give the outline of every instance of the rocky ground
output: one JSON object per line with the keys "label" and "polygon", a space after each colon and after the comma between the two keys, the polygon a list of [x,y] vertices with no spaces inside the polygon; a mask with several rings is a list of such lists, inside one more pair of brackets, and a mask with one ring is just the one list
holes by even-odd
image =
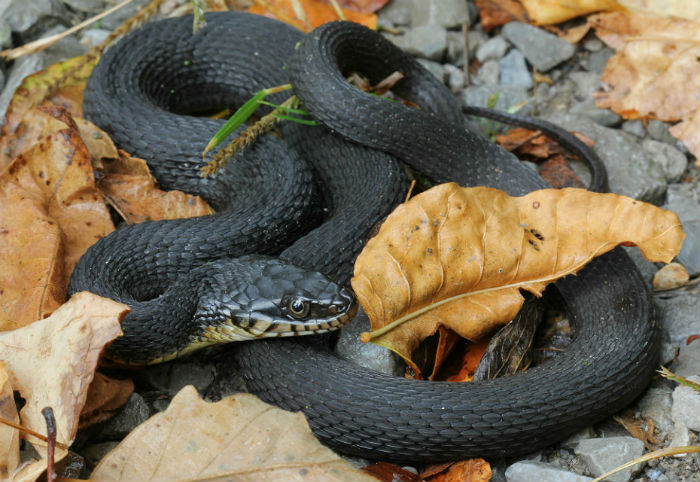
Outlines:
{"label": "rocky ground", "polygon": [[[590,95],[601,88],[599,75],[613,52],[591,33],[575,46],[545,31],[518,22],[487,33],[483,32],[475,5],[464,0],[393,0],[379,15],[381,25],[401,34],[386,33],[388,38],[416,56],[466,104],[485,106],[490,95],[499,93],[496,108],[507,109],[523,101],[528,101],[518,113],[538,115],[571,130],[580,131],[596,142],[595,148],[607,167],[612,191],[669,208],[680,216],[687,236],[679,261],[696,281],[700,271],[700,165],[669,132],[669,125],[659,121],[625,121],[612,111],[597,108]],[[138,390],[115,418],[79,436],[74,448],[82,455],[75,457],[75,476],[93,465],[135,426],[157,411],[163,410],[172,396],[184,385],[191,384],[212,400],[242,388],[242,381],[221,355],[215,352],[148,369],[137,375]],[[611,419],[586,429],[562,443],[519,460],[493,461],[494,481],[585,481],[645,452],[644,444]],[[0,0],[0,48],[4,49],[64,30],[81,20],[114,5],[117,0]],[[687,344],[688,336],[700,334],[700,286],[692,282],[684,288],[653,294],[663,336],[662,363],[677,374],[700,382],[700,340]],[[654,380],[647,391],[632,407],[632,414],[653,421],[659,447],[697,444],[700,430],[700,395],[661,378]],[[83,54],[146,2],[137,0],[123,10],[41,52],[22,57],[10,63],[0,61],[0,115],[4,113],[13,92],[25,76],[60,60]],[[609,478],[615,481],[700,481],[700,459],[697,455],[655,460]],[[362,357],[375,368],[392,372],[398,369],[387,354],[343,342],[338,350],[352,358]],[[478,61],[479,68],[467,80],[462,67],[465,59],[462,23],[468,23],[468,59]],[[642,273],[649,282],[658,268],[630,250]],[[533,68],[553,80],[552,85],[533,81]],[[172,11],[179,3],[174,0],[164,7]]]}

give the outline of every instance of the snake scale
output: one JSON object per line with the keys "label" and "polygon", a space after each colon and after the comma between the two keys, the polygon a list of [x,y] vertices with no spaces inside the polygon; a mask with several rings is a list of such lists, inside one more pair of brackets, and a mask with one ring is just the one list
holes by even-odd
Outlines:
{"label": "snake scale", "polygon": [[[517,196],[548,185],[531,169],[524,167],[510,154],[464,126],[464,115],[451,93],[412,58],[377,33],[351,23],[327,23],[307,36],[277,21],[235,12],[208,14],[207,25],[196,36],[191,33],[192,18],[169,19],[144,26],[107,51],[89,80],[83,101],[86,116],[111,135],[119,146],[149,160],[155,177],[166,187],[186,188],[205,195],[217,209],[234,201],[250,211],[243,218],[239,211],[235,235],[220,222],[204,226],[201,221],[175,221],[161,236],[162,223],[146,223],[117,230],[118,241],[97,243],[80,261],[71,281],[71,292],[85,289],[139,303],[159,296],[166,289],[165,282],[149,278],[151,271],[185,273],[210,270],[213,266],[200,250],[214,250],[221,235],[236,240],[221,257],[262,251],[304,268],[324,273],[340,284],[348,284],[352,264],[374,224],[385,216],[405,196],[407,177],[397,159],[438,182],[455,181],[465,186],[490,185]],[[644,390],[656,366],[659,339],[648,290],[630,259],[619,249],[594,260],[576,276],[556,283],[577,334],[565,353],[522,374],[472,384],[403,380],[356,366],[340,358],[319,338],[262,339],[230,348],[242,368],[248,389],[263,399],[289,410],[303,410],[314,432],[325,444],[344,453],[396,462],[427,462],[464,458],[525,454],[564,437],[623,408]],[[260,167],[264,162],[242,163],[242,172],[226,172],[214,180],[199,182],[200,151],[221,122],[188,115],[197,109],[242,103],[260,89],[291,82],[303,105],[323,126],[284,125],[282,137],[289,147],[280,149],[278,139],[250,148],[253,156],[270,154],[282,167]],[[356,71],[375,83],[400,70],[405,76],[393,89],[396,94],[420,106],[420,110],[368,96],[345,81],[345,74]],[[305,171],[290,167],[285,159],[289,151],[299,153],[319,181],[307,183]],[[267,211],[285,209],[281,222],[257,235],[253,226],[273,214]],[[303,205],[294,191],[291,203],[277,204],[277,193],[288,197],[291,190],[305,191],[312,201]],[[322,222],[310,229],[306,220],[321,212]],[[185,262],[185,268],[171,268],[174,259]],[[271,245],[259,246],[258,239],[269,238]],[[125,285],[139,292],[124,295]],[[152,342],[133,350],[147,350]],[[179,300],[195,295],[181,293]]]}

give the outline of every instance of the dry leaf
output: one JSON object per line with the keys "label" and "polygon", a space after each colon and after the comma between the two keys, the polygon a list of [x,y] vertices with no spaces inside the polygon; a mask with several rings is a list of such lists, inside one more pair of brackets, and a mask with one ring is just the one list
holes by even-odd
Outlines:
{"label": "dry leaf", "polygon": [[79,429],[83,429],[94,424],[107,420],[115,415],[116,411],[125,404],[134,390],[134,385],[130,378],[124,380],[109,378],[101,373],[97,372],[88,389],[87,398],[80,415],[79,425]]}
{"label": "dry leaf", "polygon": [[[0,361],[4,362],[13,389],[18,390],[26,402],[20,413],[21,424],[27,428],[45,435],[47,426],[40,410],[48,406],[53,408],[57,426],[57,441],[67,446],[72,442],[78,428],[79,415],[86,399],[88,389],[104,346],[121,334],[120,321],[129,307],[84,291],[75,295],[46,319],[36,321],[30,325],[10,332],[0,333]],[[15,476],[15,480],[30,480],[46,468],[46,461],[40,461],[20,470]],[[41,452],[44,443],[30,437],[32,444]],[[57,450],[57,459],[65,457],[66,450]]]}
{"label": "dry leaf", "polygon": [[[394,351],[408,360],[418,343],[435,332],[438,325],[447,326],[470,341],[480,340],[514,317],[522,305],[521,289],[539,296],[548,283],[579,270],[594,257],[603,254],[621,243],[637,245],[647,260],[669,262],[678,253],[684,236],[677,215],[654,206],[618,195],[594,193],[579,189],[544,189],[515,199],[498,190],[484,187],[462,188],[453,182],[434,187],[398,207],[383,224],[378,235],[369,240],[356,262],[352,286],[371,323],[373,341]],[[413,318],[408,321],[399,319],[405,316]]]}
{"label": "dry leaf", "polygon": [[[379,10],[385,6],[390,0],[339,0],[338,3],[342,8],[364,13],[368,13],[375,12]],[[330,3],[329,0],[325,0],[325,3]]]}
{"label": "dry leaf", "polygon": [[114,229],[109,213],[95,187],[89,153],[79,134],[76,124],[61,108],[43,108],[33,112],[35,118],[50,117],[54,120],[40,120],[47,130],[56,129],[15,159],[0,176],[0,205],[9,207],[0,210],[0,262],[4,267],[0,275],[0,330],[9,330],[18,328],[48,315],[64,301],[69,275],[78,259],[91,244]]}
{"label": "dry leaf", "polygon": [[429,478],[428,481],[433,482],[488,482],[491,480],[492,472],[490,464],[483,459],[478,458],[461,461],[451,464],[447,470]]}
{"label": "dry leaf", "polygon": [[378,462],[364,467],[360,470],[370,475],[383,482],[420,482],[422,479],[416,474],[394,464],[383,462]]}
{"label": "dry leaf", "polygon": [[113,450],[103,458],[91,475],[91,479],[103,481],[174,481],[178,480],[237,481],[322,481],[376,481],[376,479],[357,470],[318,442],[313,435],[303,414],[287,412],[271,406],[248,394],[238,394],[214,403],[203,402],[193,386],[186,386],[173,399],[167,410],[152,417],[133,431]]}
{"label": "dry leaf", "polygon": [[590,13],[603,10],[612,10],[621,8],[616,0],[567,0],[565,3],[560,0],[520,0],[527,11],[529,18],[537,25],[549,25],[559,23],[569,19]]}
{"label": "dry leaf", "polygon": [[475,0],[475,4],[479,11],[481,24],[484,30],[487,32],[494,28],[513,21],[527,22],[526,13],[523,5],[516,0]]}
{"label": "dry leaf", "polygon": [[610,108],[626,119],[655,118],[664,121],[682,121],[671,129],[671,133],[682,141],[696,157],[700,157],[700,22],[688,20],[645,16],[628,12],[611,12],[592,16],[587,20],[596,30],[597,35],[606,43],[616,49],[616,53],[608,62],[600,79],[609,86],[606,91],[595,94],[596,104],[602,108]]}
{"label": "dry leaf", "polygon": [[[84,57],[78,57],[54,64],[43,70],[26,77],[16,91],[8,106],[5,121],[0,132],[0,171],[10,163],[16,155],[14,146],[16,129],[25,115],[41,103],[42,99],[48,98],[44,105],[54,104],[67,108],[71,115],[78,117],[82,115],[82,93],[85,81],[96,63],[96,59],[81,66],[85,61]],[[72,72],[76,73],[70,80],[66,81],[59,91],[50,95],[56,80],[64,77]]]}
{"label": "dry leaf", "polygon": [[213,214],[213,210],[206,202],[199,197],[178,191],[164,191],[158,188],[144,160],[130,157],[124,151],[119,151],[119,155],[115,158],[103,158],[103,176],[99,183],[100,188],[108,200],[123,217],[130,224],[151,220],[174,219]]}
{"label": "dry leaf", "polygon": [[[338,20],[338,16],[332,6],[317,0],[298,0],[308,21],[308,24],[296,16],[292,4],[289,0],[265,0],[263,1],[257,1],[253,6],[248,9],[248,12],[278,19],[291,25],[299,29],[307,32],[327,22]],[[376,29],[377,21],[377,15],[370,13],[362,13],[351,10],[341,9],[346,19],[366,26],[372,29]]]}
{"label": "dry leaf", "polygon": [[646,420],[640,417],[635,417],[633,411],[626,411],[619,416],[614,416],[613,419],[620,424],[634,437],[640,440],[644,443],[646,449],[651,451],[656,449],[658,442],[654,435],[654,424],[652,419],[648,419]]}
{"label": "dry leaf", "polygon": [[[20,462],[20,449],[19,447],[20,439],[18,430],[1,422],[0,423],[0,480],[9,480],[12,473],[14,473]],[[4,364],[0,360],[0,418],[19,424],[19,417],[14,399],[13,390],[9,377]]]}
{"label": "dry leaf", "polygon": [[591,27],[588,23],[584,23],[584,24],[569,28],[559,36],[571,44],[576,44],[586,36]]}

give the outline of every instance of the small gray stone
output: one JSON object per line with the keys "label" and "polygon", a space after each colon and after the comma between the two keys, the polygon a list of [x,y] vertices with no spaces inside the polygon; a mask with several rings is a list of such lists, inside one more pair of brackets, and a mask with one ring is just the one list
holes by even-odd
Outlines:
{"label": "small gray stone", "polygon": [[663,197],[667,186],[664,173],[648,153],[639,148],[638,138],[624,132],[600,126],[587,117],[558,113],[545,117],[550,121],[570,131],[578,131],[583,133],[595,142],[594,148],[601,158],[607,168],[610,187],[613,192],[649,202],[659,202]]}
{"label": "small gray stone", "polygon": [[675,212],[679,217],[682,223],[684,231],[686,235],[681,251],[677,259],[688,271],[691,276],[695,276],[700,273],[700,184],[696,183],[691,183],[671,184],[668,189],[667,196],[667,202],[663,207]]}
{"label": "small gray stone", "polygon": [[444,64],[443,67],[445,72],[446,78],[446,82],[448,86],[453,93],[461,92],[465,85],[465,77],[464,73],[462,69],[450,64]]}
{"label": "small gray stone", "polygon": [[395,25],[409,25],[411,22],[411,10],[412,0],[393,0],[378,12],[378,23],[383,24],[389,23]]}
{"label": "small gray stone", "polygon": [[44,18],[56,15],[61,5],[51,0],[33,0],[28,2],[24,1],[12,1],[3,16],[13,32],[24,32]]}
{"label": "small gray stone", "polygon": [[655,119],[648,121],[647,126],[647,131],[652,139],[670,144],[676,146],[679,140],[672,136],[669,131],[669,127],[667,123]]}
{"label": "small gray stone", "polygon": [[99,44],[103,42],[109,36],[111,32],[107,30],[99,28],[93,28],[84,31],[81,36],[80,40],[81,44],[89,48]]}
{"label": "small gray stone", "polygon": [[25,77],[35,72],[44,68],[47,64],[44,52],[38,52],[38,53],[21,57],[16,60],[6,79],[0,98],[0,122],[4,122],[6,110],[15,91]]}
{"label": "small gray stone", "polygon": [[[47,66],[54,63],[63,61],[69,58],[76,57],[85,54],[87,51],[87,47],[81,44],[75,36],[71,35],[60,40],[50,47],[39,53],[43,53],[46,56],[44,60]],[[62,26],[57,26],[45,32],[43,37],[46,37],[62,33],[67,29]]]}
{"label": "small gray stone", "polygon": [[443,27],[436,25],[427,25],[408,30],[405,35],[388,37],[391,41],[408,53],[420,57],[432,60],[440,61],[443,57],[446,51],[447,45],[447,32]]}
{"label": "small gray stone", "polygon": [[675,183],[679,181],[684,173],[688,163],[686,156],[672,145],[650,139],[645,139],[642,143],[643,149],[652,156],[652,157],[661,167],[665,175],[667,182],[671,183]]}
{"label": "small gray stone", "polygon": [[463,37],[461,32],[447,32],[446,60],[451,64],[461,67],[464,63],[464,46]]}
{"label": "small gray stone", "polygon": [[369,330],[369,319],[362,309],[358,309],[358,313],[353,321],[341,329],[340,336],[336,347],[336,351],[341,357],[352,361],[361,366],[387,374],[395,376],[399,376],[403,374],[404,368],[402,363],[394,353],[384,348],[374,344],[360,342],[360,333]]}
{"label": "small gray stone", "polygon": [[94,13],[103,11],[112,6],[111,3],[105,0],[60,0],[64,3],[68,5],[75,10],[85,12]]}
{"label": "small gray stone", "polygon": [[681,347],[679,355],[671,369],[677,375],[685,377],[696,376],[700,374],[700,340],[695,340],[689,344],[685,344]]}
{"label": "small gray stone", "polygon": [[[519,105],[524,101],[531,100],[525,88],[515,86],[477,86],[475,87],[468,87],[463,91],[462,100],[463,104],[484,107],[491,107],[500,110],[506,111],[514,106]],[[531,103],[526,103],[517,113],[523,115],[529,115],[532,111],[532,107]],[[497,98],[495,105],[489,105],[489,99]]]}
{"label": "small gray stone", "polygon": [[476,57],[478,61],[482,63],[490,59],[500,60],[503,57],[508,49],[508,44],[502,37],[496,36],[483,43],[476,51]]}
{"label": "small gray stone", "polygon": [[447,29],[459,27],[464,23],[469,23],[469,9],[465,0],[413,0],[411,7],[411,25],[414,27],[428,25],[438,25]]}
{"label": "small gray stone", "polygon": [[508,482],[531,482],[535,481],[542,482],[586,482],[592,480],[591,478],[567,471],[557,466],[537,461],[520,461],[509,466],[506,470],[505,474]]}
{"label": "small gray stone", "polygon": [[673,429],[673,421],[671,417],[672,397],[671,398],[672,391],[670,387],[666,386],[652,387],[647,390],[637,403],[640,413],[644,418],[653,420],[655,427],[665,433],[670,433]]}
{"label": "small gray stone", "polygon": [[669,448],[678,447],[682,447],[690,445],[690,433],[688,427],[686,427],[682,420],[674,420],[674,429],[671,442],[669,444]]}
{"label": "small gray stone", "polygon": [[0,50],[11,48],[12,46],[11,27],[3,17],[0,17]]}
{"label": "small gray stone", "polygon": [[[672,397],[673,401],[672,416],[675,421],[681,421],[688,428],[695,431],[700,431],[700,393],[692,388],[684,385],[679,385],[674,389]],[[696,368],[696,375],[685,377],[690,381],[700,384],[700,367]]]}
{"label": "small gray stone", "polygon": [[536,27],[520,22],[510,22],[503,27],[502,31],[502,35],[520,50],[532,65],[536,67],[538,71],[545,72],[566,60],[572,57],[575,51],[575,47],[559,37]]}
{"label": "small gray stone", "polygon": [[483,63],[478,71],[477,76],[483,85],[498,85],[499,81],[500,73],[500,66],[498,61],[491,59]]}
{"label": "small gray stone", "polygon": [[586,439],[595,438],[596,436],[595,431],[592,426],[588,426],[571,435],[571,436],[562,442],[561,441],[562,446],[566,449],[573,450],[578,444],[581,440]]}
{"label": "small gray stone", "polygon": [[101,22],[101,28],[111,31],[118,27],[124,22],[135,15],[145,6],[150,3],[151,0],[134,0],[133,2],[128,4],[111,14],[103,18]]}
{"label": "small gray stone", "polygon": [[567,76],[575,83],[577,94],[585,100],[592,98],[593,93],[599,90],[601,84],[599,75],[595,73],[583,71],[574,71]]}
{"label": "small gray stone", "polygon": [[435,77],[442,82],[444,82],[446,77],[445,70],[442,64],[432,61],[424,59],[418,59],[418,62]]}
{"label": "small gray stone", "polygon": [[600,126],[609,127],[617,126],[621,121],[621,117],[614,112],[608,109],[602,109],[596,106],[593,99],[587,99],[587,100],[573,104],[570,109],[570,113],[588,117]]}
{"label": "small gray stone", "polygon": [[624,121],[621,126],[622,130],[629,133],[641,138],[646,137],[646,130],[642,121],[638,119],[634,120]]}
{"label": "small gray stone", "polygon": [[698,315],[700,311],[700,297],[696,292],[681,290],[676,292],[659,292],[654,294],[653,299],[656,309],[657,317],[661,326],[662,346],[660,360],[661,364],[667,364],[674,358],[677,348],[684,346],[688,337],[700,332],[700,319]]}
{"label": "small gray stone", "polygon": [[105,442],[92,444],[82,449],[81,454],[84,457],[85,461],[89,467],[95,467],[104,457],[108,453],[118,445],[119,443],[115,441]]}
{"label": "small gray stone", "polygon": [[499,61],[500,71],[499,83],[503,85],[510,85],[519,86],[528,89],[533,88],[533,82],[532,77],[526,65],[525,58],[521,52],[514,48],[504,57]]}
{"label": "small gray stone", "polygon": [[[575,453],[583,458],[591,472],[594,476],[599,476],[625,463],[642,455],[644,451],[644,445],[642,441],[633,437],[622,437],[598,438],[581,440],[576,448]],[[633,473],[641,469],[640,463],[631,468],[617,473],[608,477],[608,480],[612,482],[627,482]]]}
{"label": "small gray stone", "polygon": [[215,377],[215,367],[207,363],[198,363],[184,359],[165,364],[149,366],[140,372],[139,375],[144,383],[155,389],[168,394],[173,395],[180,391],[184,386],[191,385],[195,386],[200,393],[204,393]]}
{"label": "small gray stone", "polygon": [[606,47],[598,51],[591,53],[588,58],[586,65],[588,71],[597,73],[601,75],[608,61],[616,52],[610,47]]}
{"label": "small gray stone", "polygon": [[103,423],[95,437],[95,440],[104,441],[117,441],[122,439],[135,428],[150,417],[150,411],[143,397],[137,393],[132,393],[127,402],[117,414],[112,418]]}
{"label": "small gray stone", "polygon": [[598,51],[603,48],[603,43],[598,39],[592,39],[584,41],[583,45],[585,49],[591,52],[595,52]]}

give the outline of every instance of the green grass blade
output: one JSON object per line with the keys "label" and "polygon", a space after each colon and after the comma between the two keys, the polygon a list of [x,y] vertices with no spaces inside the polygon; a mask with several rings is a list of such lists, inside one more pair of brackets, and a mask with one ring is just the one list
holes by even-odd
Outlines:
{"label": "green grass blade", "polygon": [[259,103],[260,104],[272,107],[276,108],[275,109],[290,113],[302,115],[309,115],[309,112],[303,109],[292,108],[282,105],[278,105],[264,100],[260,100]]}
{"label": "green grass blade", "polygon": [[314,120],[304,119],[299,118],[282,114],[274,114],[274,118],[275,117],[279,119],[291,121],[310,126],[314,126],[318,125],[318,122]]}

